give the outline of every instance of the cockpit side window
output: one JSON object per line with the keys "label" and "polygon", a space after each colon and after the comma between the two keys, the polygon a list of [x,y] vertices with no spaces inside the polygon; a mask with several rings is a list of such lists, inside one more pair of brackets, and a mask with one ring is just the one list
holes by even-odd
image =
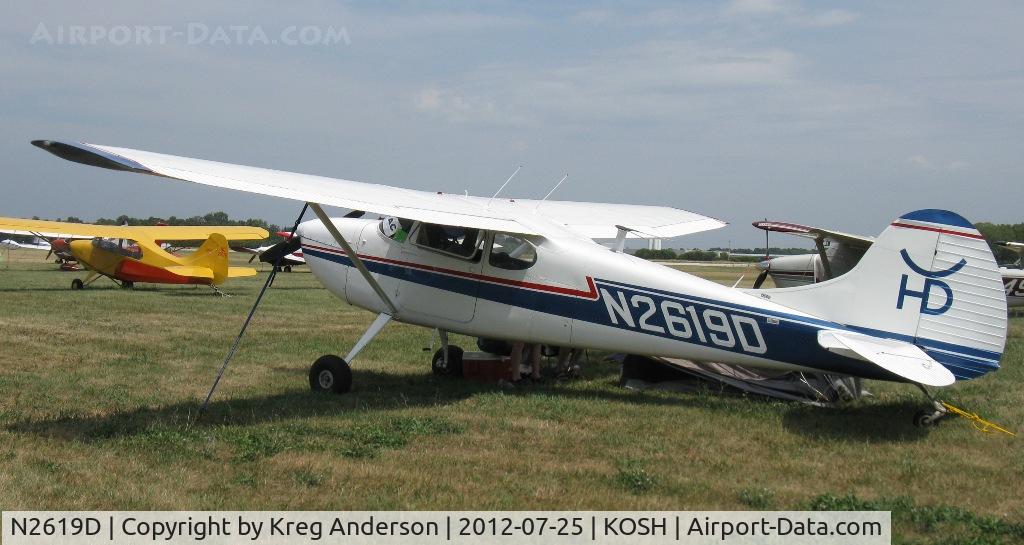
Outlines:
{"label": "cockpit side window", "polygon": [[126,239],[116,239],[94,238],[91,243],[94,247],[104,251],[135,259],[142,259],[142,250],[135,241]]}
{"label": "cockpit side window", "polygon": [[420,223],[416,233],[416,244],[428,248],[464,259],[477,260],[480,256],[479,242],[481,233],[478,229],[467,228],[458,226],[450,226],[426,223]]}
{"label": "cockpit side window", "polygon": [[537,251],[533,243],[523,237],[506,233],[495,233],[489,255],[489,264],[498,268],[510,270],[524,270],[533,266],[537,260]]}

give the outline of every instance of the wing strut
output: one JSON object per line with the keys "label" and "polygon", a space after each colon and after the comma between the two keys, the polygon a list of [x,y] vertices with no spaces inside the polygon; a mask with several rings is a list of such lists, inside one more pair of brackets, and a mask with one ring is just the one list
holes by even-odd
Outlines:
{"label": "wing strut", "polygon": [[388,314],[392,317],[398,317],[397,308],[377,281],[373,277],[351,246],[341,234],[319,204],[312,202],[308,202],[309,207],[311,208],[360,273],[377,294],[385,305],[389,310]]}
{"label": "wing strut", "polygon": [[815,239],[815,243],[825,274],[827,280],[832,278],[831,266],[824,245],[824,238],[822,235],[818,235]]}

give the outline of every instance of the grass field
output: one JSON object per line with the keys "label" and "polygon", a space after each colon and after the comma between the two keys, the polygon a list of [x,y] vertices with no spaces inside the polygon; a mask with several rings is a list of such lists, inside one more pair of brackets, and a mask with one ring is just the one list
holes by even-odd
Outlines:
{"label": "grass field", "polygon": [[[1024,453],[1020,438],[978,433],[964,420],[949,420],[931,433],[912,427],[911,416],[925,405],[919,392],[909,386],[868,382],[875,396],[845,409],[823,409],[712,393],[678,394],[624,391],[617,386],[617,366],[592,353],[582,379],[504,390],[496,386],[433,377],[429,367],[430,331],[392,323],[354,362],[355,391],[346,396],[312,395],[307,384],[308,364],[323,353],[345,353],[374,316],[335,300],[307,271],[279,275],[222,383],[209,414],[196,424],[196,411],[265,276],[229,282],[224,289],[235,297],[221,299],[205,288],[142,285],[123,291],[104,279],[78,293],[67,288],[77,273],[58,272],[36,254],[12,252],[10,262],[0,263],[0,509],[890,509],[898,543],[1008,543],[1024,541]],[[1024,431],[1024,319],[1014,318],[1002,371],[946,390],[943,397],[1011,429]],[[694,267],[692,271],[730,285],[742,273],[749,286],[754,269]]]}

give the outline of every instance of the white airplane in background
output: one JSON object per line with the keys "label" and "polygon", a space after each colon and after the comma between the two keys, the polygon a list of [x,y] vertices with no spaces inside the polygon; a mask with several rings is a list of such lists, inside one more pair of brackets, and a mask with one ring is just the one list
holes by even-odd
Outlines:
{"label": "white airplane in background", "polygon": [[[300,266],[306,263],[302,253],[301,248],[289,253],[278,256],[275,255],[275,260],[268,260],[263,257],[266,252],[275,246],[273,245],[252,248],[241,246],[232,246],[231,249],[237,252],[253,254],[249,261],[250,264],[255,259],[259,258],[261,262],[273,263],[276,259],[277,265],[283,272],[291,272],[293,266]],[[279,231],[276,234],[286,240],[292,239],[293,234],[286,231]]]}
{"label": "white airplane in background", "polygon": [[52,255],[58,256],[56,261],[64,270],[78,270],[76,258],[66,249],[66,245],[59,244],[55,247],[52,243],[56,241],[66,241],[82,239],[83,237],[62,233],[54,233],[6,229],[0,229],[0,234],[26,236],[33,236],[32,241],[28,243],[18,242],[12,239],[6,239],[0,242],[0,247],[12,249],[23,249],[47,251],[46,260]]}
{"label": "white airplane in background", "polygon": [[26,249],[35,250],[50,251],[51,247],[48,242],[35,240],[28,242],[19,242],[12,239],[0,240],[0,247],[11,249]]}
{"label": "white airplane in background", "polygon": [[1000,268],[1003,280],[1009,307],[1016,307],[1024,306],[1024,243],[1018,242],[1014,242],[1000,241],[995,244],[1017,252],[1020,257],[1014,266]]}
{"label": "white airplane in background", "polygon": [[[843,275],[856,265],[875,241],[875,238],[790,223],[769,221],[756,221],[752,225],[766,231],[785,233],[814,239],[818,253],[775,257],[759,262],[756,266],[762,271],[755,281],[754,287],[759,288],[767,276],[771,277],[777,287],[794,287],[821,282]],[[1010,308],[1024,306],[1024,272],[1018,267],[1000,267],[999,271],[1003,282],[1007,304]],[[1024,252],[1024,244],[1013,242],[997,242],[996,244],[1018,252]]]}
{"label": "white airplane in background", "polygon": [[[936,407],[915,417],[916,424],[930,425],[947,414],[946,405],[934,399],[924,386],[946,386],[996,370],[1006,342],[1007,316],[1002,284],[991,252],[974,226],[954,212],[924,209],[900,216],[887,227],[853,270],[830,281],[795,288],[760,290],[734,289],[621,252],[626,237],[674,237],[725,226],[720,220],[668,207],[478,197],[420,191],[104,146],[43,140],[33,144],[60,157],[88,165],[291,199],[307,203],[319,219],[301,223],[290,245],[300,245],[312,273],[335,295],[378,316],[345,357],[325,355],[312,364],[308,378],[312,389],[347,393],[352,385],[351,362],[391,319],[440,330],[443,345],[433,359],[436,372],[458,370],[462,350],[447,343],[447,331],[472,336],[805,372],[823,373],[917,384]],[[329,218],[321,204],[381,214],[381,219]],[[594,239],[616,238],[613,249],[597,244]]]}

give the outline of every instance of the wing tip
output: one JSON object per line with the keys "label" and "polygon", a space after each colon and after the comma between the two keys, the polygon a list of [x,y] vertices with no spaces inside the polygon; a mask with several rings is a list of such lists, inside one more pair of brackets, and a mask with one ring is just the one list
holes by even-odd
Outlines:
{"label": "wing tip", "polygon": [[39,140],[31,140],[31,144],[56,156],[69,161],[114,170],[153,174],[151,170],[137,162],[85,143],[77,142],[65,142],[54,140]]}

